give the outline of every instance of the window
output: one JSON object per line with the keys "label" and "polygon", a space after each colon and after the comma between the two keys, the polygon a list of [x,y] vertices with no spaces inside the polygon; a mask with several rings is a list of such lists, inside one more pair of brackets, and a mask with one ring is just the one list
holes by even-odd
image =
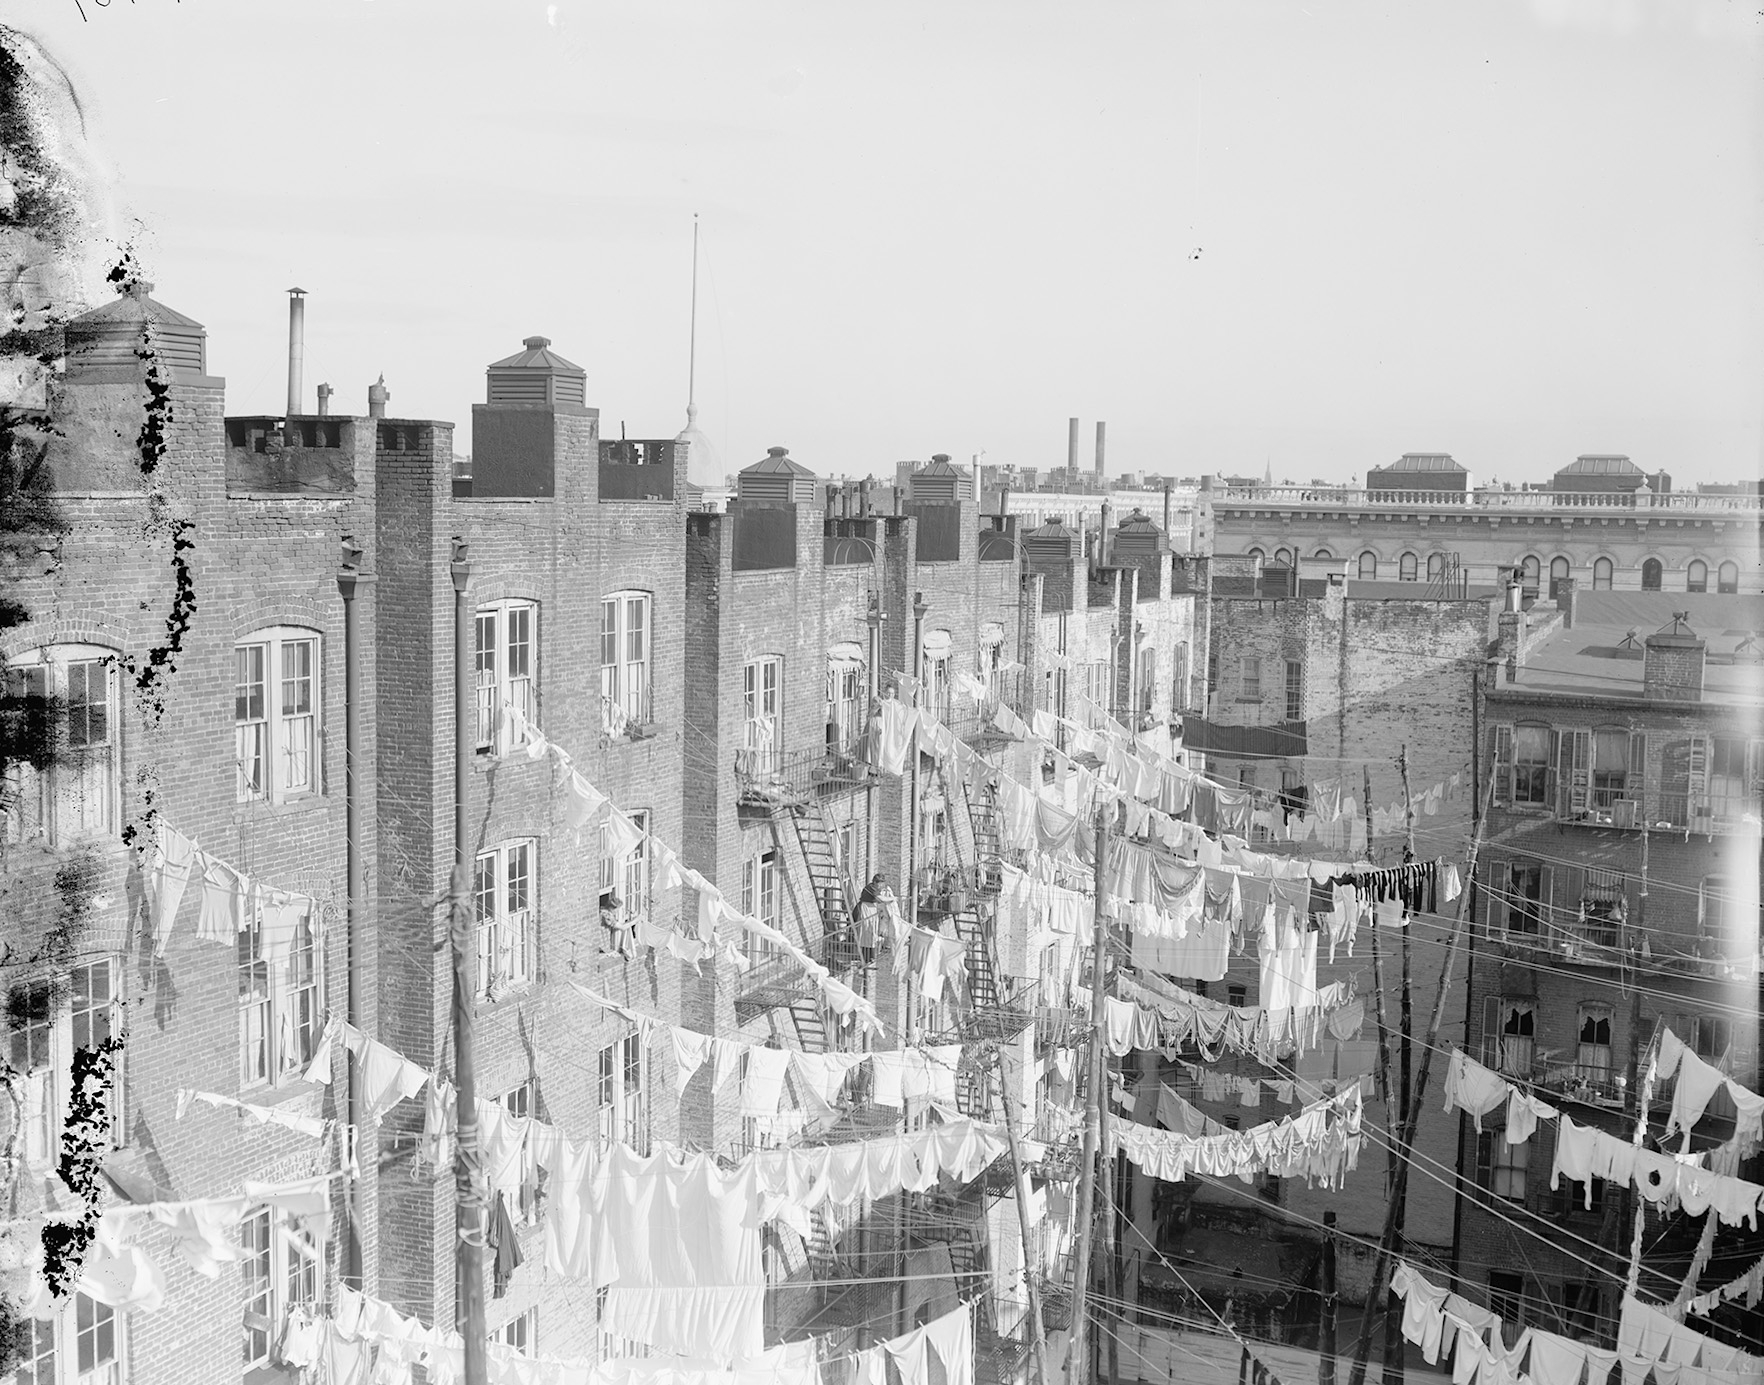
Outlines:
{"label": "window", "polygon": [[1302,688],[1303,684],[1303,661],[1289,659],[1284,661],[1285,681],[1285,718],[1288,722],[1303,720]]}
{"label": "window", "polygon": [[1247,550],[1247,555],[1253,559],[1259,569],[1265,561],[1266,556],[1264,551],[1258,547],[1253,547]]}
{"label": "window", "polygon": [[1373,580],[1377,578],[1378,572],[1378,560],[1376,554],[1370,551],[1365,551],[1359,556],[1357,573],[1359,578],[1365,580]]}
{"label": "window", "polygon": [[1581,897],[1581,930],[1585,941],[1599,946],[1616,947],[1620,942],[1620,926],[1627,915],[1626,878],[1621,871],[1592,867],[1587,867]]}
{"label": "window", "polygon": [[845,757],[857,755],[867,728],[865,667],[861,660],[847,656],[829,658],[827,674],[827,728],[829,754]]}
{"label": "window", "polygon": [[323,1246],[312,1238],[303,1224],[285,1212],[265,1206],[242,1220],[240,1239],[243,1256],[244,1310],[243,1365],[248,1369],[271,1365],[271,1344],[277,1339],[289,1308],[298,1305],[310,1310],[317,1307],[322,1281]]}
{"label": "window", "polygon": [[1592,572],[1592,584],[1593,590],[1612,590],[1613,564],[1609,558],[1600,557],[1594,560]]}
{"label": "window", "polygon": [[1426,574],[1429,581],[1443,580],[1446,574],[1446,559],[1444,554],[1436,553],[1429,555],[1427,561]]}
{"label": "window", "polygon": [[508,1348],[524,1355],[532,1356],[538,1353],[537,1318],[537,1308],[535,1307],[510,1320],[501,1327],[491,1332],[488,1339],[491,1345]]}
{"label": "window", "polygon": [[235,649],[235,731],[239,801],[280,801],[317,790],[318,638],[310,631],[277,628],[259,632]]}
{"label": "window", "polygon": [[1495,1197],[1509,1201],[1523,1203],[1526,1195],[1526,1182],[1531,1144],[1530,1140],[1515,1145],[1508,1142],[1503,1131],[1486,1132],[1490,1136],[1492,1145],[1489,1188]]}
{"label": "window", "polygon": [[919,674],[922,684],[920,706],[930,709],[939,720],[946,722],[950,719],[952,684],[952,639],[948,630],[938,629],[924,633]]}
{"label": "window", "polygon": [[1559,556],[1551,560],[1549,598],[1553,601],[1559,597],[1560,583],[1569,579],[1571,575],[1571,567],[1568,557]]}
{"label": "window", "polygon": [[1485,1036],[1484,1062],[1496,1071],[1529,1079],[1533,1069],[1535,1049],[1536,1011],[1535,1001],[1525,998],[1489,998],[1485,1026],[1492,1017],[1492,1033]]}
{"label": "window", "polygon": [[1545,888],[1545,868],[1535,863],[1514,862],[1508,865],[1505,886],[1506,930],[1509,935],[1540,936],[1544,931],[1544,918],[1547,899]]}
{"label": "window", "polygon": [[[768,851],[746,860],[743,868],[741,912],[779,929],[782,919],[777,865],[775,852]],[[749,959],[756,962],[774,956],[775,949],[768,940],[748,930],[743,930],[745,946]]]}
{"label": "window", "polygon": [[1259,656],[1246,656],[1240,656],[1240,677],[1239,700],[1248,701],[1259,701],[1261,697],[1261,661]]}
{"label": "window", "polygon": [[[530,1078],[503,1094],[499,1102],[508,1114],[517,1119],[532,1119],[538,1116],[537,1085],[535,1079]],[[522,1225],[536,1225],[540,1218],[543,1174],[534,1168],[530,1177],[524,1180],[518,1194],[518,1208],[513,1209]]]}
{"label": "window", "polygon": [[750,778],[764,778],[776,774],[780,768],[782,735],[779,719],[783,660],[776,657],[766,657],[745,663],[743,670],[743,701],[744,723],[742,745],[737,758],[738,773]]}
{"label": "window", "polygon": [[19,739],[39,753],[23,755],[7,764],[0,792],[4,797],[4,839],[10,842],[41,840],[55,846],[114,832],[117,818],[117,674],[108,652],[92,647],[68,645],[35,650],[5,670],[5,696],[0,712],[19,726]]}
{"label": "window", "polygon": [[1631,796],[1626,792],[1630,768],[1631,733],[1626,730],[1599,729],[1594,731],[1592,741],[1592,807],[1607,810],[1614,801]]}
{"label": "window", "polygon": [[1173,655],[1172,678],[1172,713],[1178,715],[1189,705],[1190,691],[1188,686],[1189,676],[1189,646],[1185,640],[1176,645]]}
{"label": "window", "polygon": [[1680,1018],[1680,1032],[1687,1035],[1693,1052],[1712,1064],[1717,1064],[1727,1057],[1733,1041],[1732,1020],[1725,1016],[1698,1015]]}
{"label": "window", "polygon": [[517,741],[510,729],[499,724],[503,709],[523,721],[533,716],[533,644],[536,606],[530,601],[505,601],[477,608],[475,623],[475,662],[477,697],[476,749],[483,754],[505,754]]}
{"label": "window", "polygon": [[1313,558],[1319,560],[1328,560],[1332,559],[1332,553],[1326,548],[1318,548],[1313,555]]}
{"label": "window", "polygon": [[23,1320],[17,1327],[15,1375],[8,1378],[20,1385],[119,1385],[123,1378],[123,1319],[111,1308],[77,1292],[49,1318]]}
{"label": "window", "polygon": [[1707,592],[1708,576],[1708,566],[1703,560],[1693,559],[1688,564],[1686,570],[1686,591],[1692,593],[1703,593]]}
{"label": "window", "polygon": [[1227,986],[1228,1005],[1237,1006],[1242,1006],[1246,1004],[1247,988],[1245,984],[1233,983]]}
{"label": "window", "polygon": [[[240,1023],[240,1080],[242,1086],[276,1085],[297,1077],[310,1061],[320,1036],[321,979],[313,901],[295,898],[267,901],[260,896],[255,900],[249,925],[238,933],[236,945]],[[288,930],[289,939],[282,956],[272,956],[274,940]]]}
{"label": "window", "polygon": [[[48,978],[15,982],[6,991],[7,1060],[18,1075],[20,1154],[29,1166],[47,1168],[59,1158],[62,1120],[72,1092],[72,1058],[76,1048],[92,1048],[121,1033],[117,983],[121,975],[121,962],[105,959],[71,968],[65,987],[53,986]],[[109,1107],[112,1145],[125,1143],[126,1067],[120,1054],[113,1058]]]}
{"label": "window", "polygon": [[1643,561],[1641,572],[1641,589],[1645,591],[1660,591],[1662,587],[1662,580],[1663,570],[1661,562],[1654,558],[1649,558]]}
{"label": "window", "polygon": [[617,903],[616,916],[628,925],[647,920],[649,915],[651,870],[648,851],[649,845],[650,814],[646,811],[632,811],[625,815],[641,835],[636,844],[622,853],[617,849],[610,821],[602,824],[600,830],[600,872],[599,887],[604,907],[610,895]]}
{"label": "window", "polygon": [[1717,589],[1719,593],[1730,594],[1738,594],[1738,568],[1736,563],[1730,560],[1722,562],[1718,570],[1718,580]]}
{"label": "window", "polygon": [[1295,552],[1291,549],[1283,547],[1276,551],[1275,558],[1275,563],[1280,566],[1289,568],[1295,565]]}
{"label": "window", "polygon": [[1157,653],[1155,648],[1148,646],[1141,649],[1138,656],[1136,673],[1137,687],[1137,710],[1148,714],[1154,710],[1157,678]]}
{"label": "window", "polygon": [[1515,803],[1547,804],[1549,799],[1549,766],[1551,735],[1547,727],[1522,725],[1515,728],[1514,745],[1514,799]]}
{"label": "window", "polygon": [[537,844],[531,839],[505,843],[475,857],[474,890],[477,966],[476,999],[496,1001],[533,978],[534,955],[532,917],[533,873]]}
{"label": "window", "polygon": [[615,1143],[624,1143],[640,1154],[648,1154],[648,1134],[645,1059],[640,1035],[632,1033],[601,1049],[598,1058],[597,1115],[599,1134],[603,1147]]}
{"label": "window", "polygon": [[[1563,1322],[1568,1336],[1579,1339],[1593,1339],[1600,1337],[1603,1310],[1601,1286],[1595,1282],[1565,1281],[1562,1286]],[[1594,1211],[1600,1210],[1600,1195],[1595,1190]],[[1584,1207],[1584,1200],[1579,1205]]]}
{"label": "window", "polygon": [[1520,564],[1521,581],[1525,594],[1535,597],[1538,592],[1540,580],[1540,561],[1536,555],[1526,555]]}
{"label": "window", "polygon": [[1525,1302],[1523,1277],[1518,1274],[1502,1271],[1490,1271],[1488,1275],[1488,1308],[1506,1324],[1517,1324],[1521,1321]]}
{"label": "window", "polygon": [[1708,740],[1706,788],[1710,815],[1719,823],[1737,825],[1748,812],[1756,818],[1760,811],[1760,799],[1764,786],[1764,741],[1748,741],[1741,738],[1717,736]]}
{"label": "window", "polygon": [[1610,1006],[1583,1003],[1578,1009],[1576,1069],[1578,1079],[1602,1090],[1609,1086],[1611,1078],[1612,1040],[1612,1019]]}
{"label": "window", "polygon": [[1738,914],[1731,896],[1729,881],[1724,877],[1704,877],[1700,885],[1697,953],[1700,957],[1716,960],[1726,960],[1740,956],[1743,952],[1742,940],[1735,936],[1734,923]]}
{"label": "window", "polygon": [[1596,1218],[1603,1215],[1605,1179],[1597,1177],[1590,1179],[1590,1189],[1587,1181],[1563,1177],[1556,1193],[1558,1215],[1570,1215]]}
{"label": "window", "polygon": [[600,658],[602,726],[608,735],[624,735],[630,727],[648,724],[652,719],[650,668],[651,628],[651,596],[645,592],[622,592],[603,598]]}
{"label": "window", "polygon": [[1411,552],[1404,552],[1399,558],[1399,580],[1409,582],[1417,580],[1417,572],[1418,564],[1417,555]]}

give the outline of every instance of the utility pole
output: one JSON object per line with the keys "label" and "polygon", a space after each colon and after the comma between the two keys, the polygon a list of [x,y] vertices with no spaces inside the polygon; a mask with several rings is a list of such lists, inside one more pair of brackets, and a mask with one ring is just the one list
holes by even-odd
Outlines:
{"label": "utility pole", "polygon": [[1085,1071],[1088,1085],[1076,1218],[1072,1234],[1077,1243],[1071,1328],[1066,1375],[1068,1385],[1083,1385],[1090,1375],[1087,1323],[1093,1212],[1097,1161],[1101,1139],[1103,1069],[1101,1059],[1103,1027],[1103,960],[1107,942],[1104,884],[1108,826],[1106,806],[1098,805],[1095,821],[1093,966],[1090,1039]]}
{"label": "utility pole", "polygon": [[[1387,1198],[1394,1189],[1398,1156],[1394,1137],[1399,1125],[1398,1102],[1391,1076],[1390,1032],[1386,1012],[1383,962],[1379,928],[1374,911],[1371,932],[1374,979],[1374,1014],[1378,1048],[1380,1097],[1385,1105],[1386,1123],[1392,1137],[1387,1153]],[[1362,765],[1363,794],[1367,821],[1367,858],[1373,859],[1375,843],[1372,833],[1372,801],[1369,768]]]}
{"label": "utility pole", "polygon": [[[1422,1048],[1419,1068],[1399,1146],[1405,1153],[1397,1168],[1397,1180],[1389,1206],[1372,1277],[1373,1292],[1388,1285],[1389,1268],[1396,1232],[1396,1209],[1406,1195],[1407,1177],[1412,1160],[1409,1156],[1445,1009],[1456,957],[1464,935],[1471,890],[1493,793],[1494,776],[1490,776],[1476,819],[1476,827],[1470,847],[1456,915],[1439,978],[1426,1042]],[[1363,1318],[1349,1385],[1364,1385],[1371,1340],[1371,1313]]]}
{"label": "utility pole", "polygon": [[[359,587],[375,583],[376,574],[360,571],[363,549],[349,536],[344,536],[338,583],[344,606],[345,712],[345,800],[347,896],[347,1019],[355,1028],[364,1030],[362,1004],[366,891],[361,834],[361,801],[363,794],[360,710],[362,701],[360,632],[356,598]],[[348,1225],[344,1234],[342,1276],[348,1286],[365,1292],[360,1151],[363,1130],[360,1067],[352,1061],[347,1066],[346,1112],[349,1179],[347,1186]]]}
{"label": "utility pole", "polygon": [[1037,1385],[1054,1385],[1049,1378],[1046,1356],[1046,1338],[1040,1288],[1038,1283],[1039,1257],[1031,1261],[1032,1230],[1025,1201],[1026,1185],[1022,1166],[1013,1097],[1007,1081],[1001,1043],[992,1047],[999,1079],[1003,1117],[1013,1172],[1013,1194],[1016,1205],[1026,1271],[1025,1276],[1031,1320],[1033,1358],[1035,1363]]}
{"label": "utility pole", "polygon": [[1318,1385],[1335,1385],[1337,1344],[1336,1226],[1337,1214],[1333,1209],[1323,1212],[1324,1240],[1320,1271],[1321,1316]]}
{"label": "utility pole", "polygon": [[[1412,1100],[1412,1043],[1413,1021],[1412,984],[1412,935],[1417,920],[1408,918],[1402,930],[1399,1071],[1400,1077],[1399,1108],[1406,1129]],[[1392,1300],[1387,1306],[1385,1322],[1385,1350],[1384,1385],[1401,1385],[1405,1377],[1405,1357],[1399,1312]],[[1405,813],[1405,841],[1403,860],[1405,864],[1415,861],[1414,809],[1406,759],[1406,743],[1400,746],[1398,763]],[[1394,1206],[1395,1224],[1392,1252],[1399,1257],[1404,1253],[1406,1222],[1406,1199]],[[1412,1152],[1405,1146],[1400,1153],[1405,1162]]]}
{"label": "utility pole", "polygon": [[[1647,1119],[1647,1104],[1641,1093],[1641,978],[1639,974],[1639,958],[1635,958],[1632,967],[1629,1027],[1629,1054],[1627,1096],[1632,1112],[1639,1112],[1641,1125],[1644,1131]],[[1648,896],[1649,866],[1649,816],[1645,796],[1640,806],[1642,819],[1640,876],[1635,927],[1637,935],[1645,937],[1643,930]],[[1639,1207],[1639,1194],[1632,1183],[1625,1186],[1625,1197],[1632,1211]],[[1632,744],[1634,729],[1631,725]]]}
{"label": "utility pole", "polygon": [[453,976],[452,1019],[455,1060],[457,1151],[456,1155],[457,1319],[463,1342],[466,1385],[487,1385],[487,1350],[483,1255],[486,1239],[485,1198],[478,1137],[473,1027],[474,1022],[476,946],[467,901],[467,796],[475,736],[473,613],[467,596],[471,571],[467,541],[457,537],[452,540],[451,575],[455,593],[455,703],[454,864],[449,902]]}
{"label": "utility pole", "polygon": [[[1639,1151],[1649,1126],[1649,1110],[1658,1069],[1658,1046],[1665,1021],[1663,1016],[1657,1019],[1647,1049],[1645,1071],[1638,1096],[1636,1124],[1631,1144]],[[1637,1194],[1634,1200],[1632,1241],[1626,1278],[1625,1295],[1633,1299],[1637,1291],[1645,1223],[1646,1201]]]}
{"label": "utility pole", "polygon": [[[918,924],[918,866],[920,758],[916,721],[908,751],[910,770],[908,804],[908,877],[907,882],[909,941]],[[897,1297],[897,1336],[912,1330],[907,1311],[908,1293],[906,1274],[907,1194],[903,1189],[896,1194],[896,1241],[900,1275]],[[922,708],[922,623],[929,609],[922,591],[916,591],[913,606],[913,631],[910,655],[913,708]],[[903,976],[905,991],[905,1040],[909,1049],[918,1042],[915,997],[910,965]],[[911,1134],[912,1100],[903,1097],[903,1133]]]}

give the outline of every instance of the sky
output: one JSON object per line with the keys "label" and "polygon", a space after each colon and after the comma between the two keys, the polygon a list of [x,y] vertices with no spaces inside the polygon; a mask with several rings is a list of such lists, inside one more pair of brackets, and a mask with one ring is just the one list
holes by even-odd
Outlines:
{"label": "sky", "polygon": [[1409,451],[1449,451],[1482,482],[1540,481],[1582,452],[1622,452],[1682,487],[1764,471],[1764,277],[1758,7],[1725,0],[1564,0],[1044,3],[1040,0],[829,4],[824,0],[253,0],[5,0],[0,17],[41,42],[73,79],[123,227],[160,300],[204,322],[231,413],[281,413],[286,399],[286,288],[307,289],[305,389],[331,382],[336,412],[365,413],[367,384],[384,373],[394,415],[454,420],[462,453],[487,366],[538,333],[585,370],[604,435],[672,436],[686,424],[694,214],[700,221],[696,394],[700,423],[731,472],[780,444],[821,475],[885,474],[907,457],[1058,467],[1075,415],[1089,466],[1096,419],[1107,420],[1109,470],[1348,481]]}

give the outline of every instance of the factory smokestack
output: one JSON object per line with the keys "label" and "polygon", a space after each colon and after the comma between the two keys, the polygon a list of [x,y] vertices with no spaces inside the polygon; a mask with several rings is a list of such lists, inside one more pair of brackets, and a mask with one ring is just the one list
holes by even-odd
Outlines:
{"label": "factory smokestack", "polygon": [[1095,473],[1099,478],[1103,476],[1105,471],[1105,438],[1106,422],[1098,421],[1096,425],[1095,458]]}
{"label": "factory smokestack", "polygon": [[286,415],[291,417],[300,414],[303,394],[304,319],[304,302],[305,290],[297,287],[290,289],[287,401]]}
{"label": "factory smokestack", "polygon": [[1068,471],[1075,472],[1078,464],[1077,460],[1079,453],[1080,420],[1074,417],[1069,419],[1068,459],[1067,465]]}

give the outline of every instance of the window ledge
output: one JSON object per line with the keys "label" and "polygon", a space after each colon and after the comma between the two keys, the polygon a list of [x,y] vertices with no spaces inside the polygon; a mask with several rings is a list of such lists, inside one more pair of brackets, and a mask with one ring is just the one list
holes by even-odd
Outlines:
{"label": "window ledge", "polygon": [[495,1009],[511,1002],[517,1002],[528,998],[537,991],[539,984],[536,978],[530,978],[507,988],[500,995],[486,994],[477,998],[474,1005],[475,1010],[481,1012]]}
{"label": "window ledge", "polygon": [[237,813],[272,818],[291,815],[307,809],[312,804],[325,802],[328,796],[321,791],[306,791],[294,796],[276,800],[256,798],[245,800],[236,800],[234,806]]}
{"label": "window ledge", "polygon": [[663,728],[660,722],[631,723],[617,733],[607,730],[603,725],[603,734],[609,745],[633,744],[654,739],[660,734]]}

